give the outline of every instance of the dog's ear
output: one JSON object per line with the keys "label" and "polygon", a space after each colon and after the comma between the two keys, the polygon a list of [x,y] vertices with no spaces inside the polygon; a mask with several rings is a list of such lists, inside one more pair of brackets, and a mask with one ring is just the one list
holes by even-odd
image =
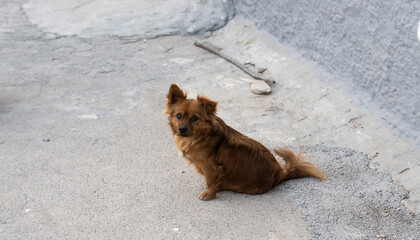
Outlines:
{"label": "dog's ear", "polygon": [[185,93],[175,84],[172,84],[170,87],[168,94],[167,93],[168,103],[169,105],[173,104],[181,100],[185,100],[187,96],[187,94],[183,94]]}
{"label": "dog's ear", "polygon": [[198,96],[197,99],[202,105],[208,114],[211,115],[215,113],[216,113],[217,107],[217,102],[213,101],[208,98],[204,96]]}

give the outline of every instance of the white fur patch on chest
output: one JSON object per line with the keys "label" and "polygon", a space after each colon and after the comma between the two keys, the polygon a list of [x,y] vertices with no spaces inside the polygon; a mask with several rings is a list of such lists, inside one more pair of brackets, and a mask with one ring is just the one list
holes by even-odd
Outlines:
{"label": "white fur patch on chest", "polygon": [[184,154],[184,157],[189,160],[191,160],[191,156],[188,154]]}
{"label": "white fur patch on chest", "polygon": [[191,160],[191,156],[189,154],[185,153],[181,152],[183,151],[178,151],[178,155],[185,158],[189,160]]}

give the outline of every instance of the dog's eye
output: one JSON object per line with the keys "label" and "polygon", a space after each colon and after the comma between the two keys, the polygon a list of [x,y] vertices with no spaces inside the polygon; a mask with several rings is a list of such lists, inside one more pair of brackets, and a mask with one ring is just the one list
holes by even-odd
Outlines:
{"label": "dog's eye", "polygon": [[191,122],[194,122],[198,121],[198,117],[197,116],[193,116],[191,119]]}
{"label": "dog's eye", "polygon": [[181,119],[182,115],[181,114],[177,114],[176,117],[178,120]]}

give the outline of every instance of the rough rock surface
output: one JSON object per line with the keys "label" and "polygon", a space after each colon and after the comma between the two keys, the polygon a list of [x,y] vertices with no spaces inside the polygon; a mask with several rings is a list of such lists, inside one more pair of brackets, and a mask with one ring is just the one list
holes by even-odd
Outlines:
{"label": "rough rock surface", "polygon": [[63,36],[67,36],[76,35],[82,37],[91,37],[109,35],[116,37],[133,38],[152,38],[160,36],[176,34],[180,35],[201,34],[208,31],[213,31],[225,25],[229,19],[233,14],[233,9],[230,1],[223,1],[211,0],[205,1],[193,0],[171,1],[160,0],[156,1],[146,1],[130,0],[126,1],[112,0],[103,1],[101,0],[63,0],[59,1],[51,0],[30,0],[23,4],[23,8],[31,23],[38,26],[42,31],[57,34]]}

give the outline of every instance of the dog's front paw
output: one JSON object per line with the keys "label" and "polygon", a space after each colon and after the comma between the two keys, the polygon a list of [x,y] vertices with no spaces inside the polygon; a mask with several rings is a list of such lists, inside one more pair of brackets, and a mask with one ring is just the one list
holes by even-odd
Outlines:
{"label": "dog's front paw", "polygon": [[199,199],[202,200],[211,200],[215,198],[216,197],[216,193],[215,192],[211,192],[207,190],[208,191],[205,191],[199,195]]}

